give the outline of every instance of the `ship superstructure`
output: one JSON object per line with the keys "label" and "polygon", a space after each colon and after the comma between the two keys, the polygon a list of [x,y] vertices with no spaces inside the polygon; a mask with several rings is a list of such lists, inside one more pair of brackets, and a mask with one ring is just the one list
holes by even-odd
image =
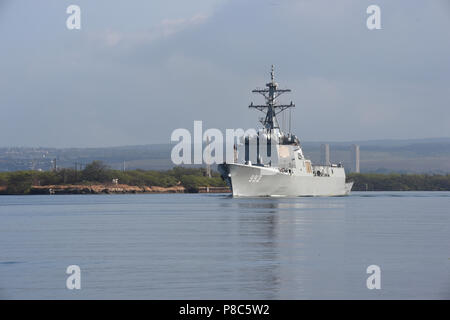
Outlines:
{"label": "ship superstructure", "polygon": [[306,159],[303,154],[299,139],[290,132],[290,118],[289,122],[289,131],[284,133],[278,122],[277,115],[286,110],[295,107],[294,103],[286,104],[278,104],[277,97],[292,90],[288,89],[280,89],[275,81],[274,70],[272,65],[270,82],[266,84],[266,88],[251,91],[263,95],[266,103],[262,105],[249,104],[249,108],[256,109],[264,113],[264,117],[259,120],[264,127],[251,135],[246,136],[236,145],[234,163],[223,163],[218,166],[222,178],[226,180],[232,189],[233,196],[339,196],[349,194],[353,183],[345,183],[345,172],[343,166],[338,164],[313,165],[310,160]]}

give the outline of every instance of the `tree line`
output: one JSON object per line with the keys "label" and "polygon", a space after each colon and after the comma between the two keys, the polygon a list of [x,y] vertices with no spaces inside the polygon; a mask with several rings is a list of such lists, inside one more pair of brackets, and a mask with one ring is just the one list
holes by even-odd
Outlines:
{"label": "tree line", "polygon": [[197,192],[199,187],[225,187],[226,185],[217,172],[212,172],[212,178],[208,177],[204,168],[194,168],[176,167],[170,170],[165,171],[143,170],[133,170],[123,171],[111,169],[107,165],[100,161],[94,161],[81,170],[77,170],[70,168],[62,168],[55,171],[30,171],[0,172],[0,186],[3,186],[3,193],[12,194],[28,194],[33,185],[54,185],[83,184],[87,185],[94,184],[111,184],[114,179],[118,179],[118,183],[134,186],[149,186],[170,187],[178,185],[185,187],[188,192]]}
{"label": "tree line", "polygon": [[[113,179],[118,179],[118,183],[133,186],[149,186],[170,187],[178,185],[185,187],[188,192],[197,192],[200,187],[225,187],[226,185],[217,172],[213,172],[211,178],[208,177],[204,168],[194,168],[176,167],[166,171],[144,170],[133,170],[123,171],[111,169],[101,161],[94,161],[81,170],[77,170],[70,168],[62,168],[55,171],[28,171],[0,172],[0,193],[13,194],[27,194],[33,185],[43,185],[92,184],[111,184]],[[450,191],[450,175],[406,174],[349,173],[346,181],[354,181],[352,191]]]}
{"label": "tree line", "polygon": [[363,174],[351,173],[347,175],[347,181],[353,181],[354,183],[352,190],[355,191],[450,191],[450,174],[442,175],[416,174],[395,174],[397,173],[385,174],[365,173]]}

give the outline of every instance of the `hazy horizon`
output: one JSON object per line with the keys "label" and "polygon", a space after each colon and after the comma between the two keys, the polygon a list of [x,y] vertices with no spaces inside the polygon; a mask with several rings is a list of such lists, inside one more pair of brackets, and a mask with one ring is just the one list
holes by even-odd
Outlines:
{"label": "hazy horizon", "polygon": [[[325,140],[301,140],[300,144],[328,144],[332,145],[335,144],[339,145],[358,144],[366,145],[364,144],[391,143],[404,145],[419,143],[450,143],[450,137],[430,137],[428,138],[421,138],[399,139],[379,139],[357,140],[337,140],[333,141]],[[113,148],[132,148],[136,147],[159,146],[163,146],[174,145],[178,143],[177,140],[173,142],[169,141],[167,142],[156,143],[138,144],[115,145],[83,146],[67,146],[59,147],[40,145],[0,145],[0,149],[15,148],[29,148],[68,149],[90,149]]]}
{"label": "hazy horizon", "polygon": [[[280,87],[292,89],[292,93],[281,96],[280,102],[294,102],[296,107],[292,114],[292,130],[303,141],[332,142],[450,138],[450,89],[450,44],[447,37],[450,26],[450,3],[444,0],[430,2],[345,0],[340,1],[238,0],[149,1],[137,0],[130,4],[103,0],[51,1],[0,0],[0,35],[5,50],[0,50],[0,111],[3,120],[0,129],[0,147],[95,148],[170,143],[171,132],[177,128],[193,129],[193,120],[203,120],[203,128],[255,128],[261,113],[248,109],[249,102],[262,103],[261,98],[251,93],[252,89],[263,86],[269,79],[270,65],[275,64],[275,75]],[[366,26],[366,7],[375,3],[381,7],[381,30],[368,30]],[[67,18],[66,9],[72,3],[81,7],[81,30],[68,30],[65,23]]]}

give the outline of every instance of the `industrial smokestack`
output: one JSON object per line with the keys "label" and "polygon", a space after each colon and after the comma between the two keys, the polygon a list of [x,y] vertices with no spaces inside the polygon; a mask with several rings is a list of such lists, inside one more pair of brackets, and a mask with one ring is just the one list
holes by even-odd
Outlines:
{"label": "industrial smokestack", "polygon": [[354,143],[351,147],[351,156],[352,166],[353,172],[358,173],[360,173],[360,146],[355,144]]}
{"label": "industrial smokestack", "polygon": [[329,144],[322,144],[321,147],[321,164],[324,165],[330,165],[330,151]]}

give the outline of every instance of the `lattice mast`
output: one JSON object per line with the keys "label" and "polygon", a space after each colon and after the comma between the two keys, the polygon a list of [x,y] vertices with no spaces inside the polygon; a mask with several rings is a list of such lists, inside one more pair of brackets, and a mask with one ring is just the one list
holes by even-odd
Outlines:
{"label": "lattice mast", "polygon": [[253,102],[249,105],[249,108],[253,108],[265,113],[265,118],[261,121],[265,128],[269,131],[273,129],[280,129],[276,116],[276,115],[289,108],[296,107],[291,100],[291,103],[287,105],[281,105],[277,104],[276,100],[281,94],[292,91],[289,89],[278,89],[278,85],[275,81],[274,76],[274,67],[272,64],[271,71],[271,82],[267,83],[265,89],[256,89],[251,91],[254,93],[258,93],[264,96],[266,101],[266,105],[254,105]]}

